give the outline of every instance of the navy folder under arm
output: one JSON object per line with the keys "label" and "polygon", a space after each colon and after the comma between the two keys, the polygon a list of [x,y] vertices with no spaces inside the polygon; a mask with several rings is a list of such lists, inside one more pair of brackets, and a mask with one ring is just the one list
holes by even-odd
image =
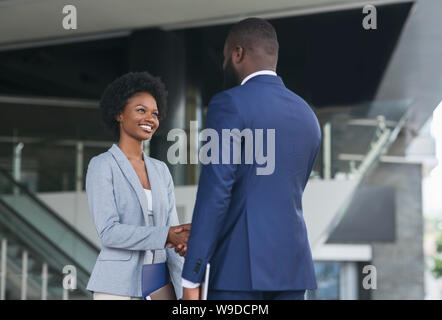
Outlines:
{"label": "navy folder under arm", "polygon": [[155,264],[144,264],[142,268],[142,292],[143,300],[150,294],[160,288],[164,286],[170,282],[170,277],[166,263],[157,263]]}

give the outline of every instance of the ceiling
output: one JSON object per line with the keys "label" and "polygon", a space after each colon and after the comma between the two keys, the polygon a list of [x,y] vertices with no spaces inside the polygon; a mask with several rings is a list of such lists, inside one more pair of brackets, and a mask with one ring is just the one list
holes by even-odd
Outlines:
{"label": "ceiling", "polygon": [[[147,70],[162,77],[169,91],[169,102],[171,106],[182,97],[181,87],[186,84],[200,89],[202,106],[207,106],[211,97],[222,89],[223,76],[220,57],[228,24],[222,25],[167,31],[151,29],[134,32],[125,37],[38,47],[22,50],[8,50],[0,53],[0,106],[4,120],[0,130],[0,136],[9,136],[15,129],[22,136],[53,137],[53,132],[57,132],[57,138],[97,140],[107,139],[107,134],[95,124],[99,122],[99,111],[89,109],[95,106],[107,84],[120,75],[130,70]],[[376,33],[365,32],[361,26],[359,9],[330,12],[270,20],[277,30],[280,49],[277,72],[284,80],[286,86],[304,98],[317,112],[331,108],[336,112],[336,106],[342,107],[341,113],[358,103],[372,100],[394,49],[410,10],[410,4],[396,4],[378,9],[378,20],[390,22],[380,24]],[[344,141],[344,145],[352,145],[352,141]],[[366,150],[361,142],[358,146]]]}
{"label": "ceiling", "polygon": [[257,16],[265,18],[285,17],[316,12],[341,10],[371,4],[376,5],[403,2],[403,0],[276,0],[269,1],[259,0],[228,0],[218,1],[196,0],[133,0],[129,1],[115,0],[100,0],[88,1],[72,0],[68,2],[77,8],[77,30],[63,30],[62,21],[65,15],[62,11],[66,3],[58,0],[0,0],[0,49],[17,49],[16,44],[21,45],[38,41],[58,40],[62,39],[67,40],[81,36],[123,31],[153,27],[160,27],[166,29],[176,29],[215,24],[230,23],[249,16]]}

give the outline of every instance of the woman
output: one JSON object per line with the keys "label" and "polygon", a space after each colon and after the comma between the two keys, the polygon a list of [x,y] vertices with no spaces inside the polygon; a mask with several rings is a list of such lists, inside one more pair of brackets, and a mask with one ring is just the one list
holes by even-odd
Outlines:
{"label": "woman", "polygon": [[104,124],[118,140],[108,151],[92,158],[88,167],[86,179],[86,190],[90,212],[102,244],[101,250],[87,286],[88,290],[93,291],[95,299],[140,299],[142,295],[141,284],[142,265],[148,263],[161,263],[166,261],[177,298],[182,296],[181,279],[183,260],[178,253],[183,254],[191,225],[174,226],[179,224],[175,206],[174,187],[170,173],[165,163],[147,156],[142,152],[142,142],[151,138],[159,126],[159,119],[166,113],[166,91],[162,82],[146,72],[125,74],[110,84],[104,92],[100,104]]}

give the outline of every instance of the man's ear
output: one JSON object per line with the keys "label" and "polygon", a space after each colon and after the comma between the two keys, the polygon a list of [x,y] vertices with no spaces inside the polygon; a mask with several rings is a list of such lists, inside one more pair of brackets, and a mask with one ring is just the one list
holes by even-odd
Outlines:
{"label": "man's ear", "polygon": [[244,48],[241,46],[237,45],[233,51],[233,61],[237,64],[241,63],[243,61],[245,53]]}

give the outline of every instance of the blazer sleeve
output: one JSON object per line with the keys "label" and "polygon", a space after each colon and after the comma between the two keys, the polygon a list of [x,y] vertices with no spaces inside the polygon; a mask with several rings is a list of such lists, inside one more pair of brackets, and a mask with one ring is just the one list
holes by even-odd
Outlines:
{"label": "blazer sleeve", "polygon": [[243,121],[232,98],[229,93],[224,91],[214,97],[209,105],[207,117],[207,128],[215,130],[218,136],[218,147],[219,153],[218,164],[214,163],[210,163],[203,165],[199,182],[196,201],[192,221],[192,226],[188,244],[188,248],[183,269],[182,277],[187,280],[196,283],[201,283],[207,264],[212,257],[219,240],[220,232],[226,218],[231,199],[231,191],[235,181],[238,165],[228,161],[228,164],[222,164],[222,154],[228,151],[232,156],[235,143],[240,151],[241,138],[239,134],[233,134],[233,143],[229,143],[224,151],[222,144],[222,130],[225,129],[242,131],[244,127]]}
{"label": "blazer sleeve", "polygon": [[[172,281],[174,286],[177,298],[180,299],[182,296],[182,289],[181,274],[183,266],[184,260],[185,259],[175,252],[174,248],[167,248],[166,246],[167,263]],[[175,226],[180,224],[179,221],[176,209],[175,195],[174,186],[173,180],[166,164],[163,161],[164,171],[163,177],[166,177],[167,184],[168,198],[168,212],[166,226]]]}
{"label": "blazer sleeve", "polygon": [[103,246],[107,247],[131,250],[157,250],[165,248],[169,227],[167,226],[139,226],[120,223],[120,221],[113,189],[113,183],[111,167],[104,158],[99,158],[95,157],[89,162],[86,178],[86,190],[89,208],[99,237]]}

